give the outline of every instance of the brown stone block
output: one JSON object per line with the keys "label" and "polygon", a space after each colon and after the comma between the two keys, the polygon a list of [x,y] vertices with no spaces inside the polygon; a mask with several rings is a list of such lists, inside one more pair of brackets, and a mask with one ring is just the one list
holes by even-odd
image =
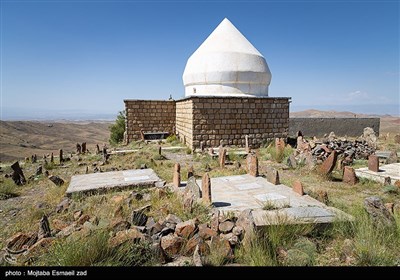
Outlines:
{"label": "brown stone block", "polygon": [[375,172],[379,172],[379,158],[375,155],[370,155],[368,159],[368,169]]}
{"label": "brown stone block", "polygon": [[358,177],[357,179],[356,174],[353,168],[348,166],[346,166],[344,167],[343,182],[352,185],[356,184],[358,181]]}

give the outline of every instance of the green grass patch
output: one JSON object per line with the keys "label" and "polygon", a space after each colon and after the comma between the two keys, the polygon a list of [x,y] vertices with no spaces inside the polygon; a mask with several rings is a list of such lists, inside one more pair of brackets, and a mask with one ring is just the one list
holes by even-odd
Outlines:
{"label": "green grass patch", "polygon": [[60,240],[54,243],[45,254],[41,255],[33,265],[60,266],[142,266],[154,264],[157,260],[155,252],[151,249],[151,244],[147,242],[143,242],[136,244],[132,242],[127,242],[115,248],[111,248],[108,244],[109,234],[105,231],[97,230],[89,236],[81,239],[67,240]]}
{"label": "green grass patch", "polygon": [[17,191],[17,187],[13,181],[11,180],[13,179],[5,179],[5,181],[1,182],[0,185],[0,200],[3,200],[14,197],[19,196],[19,192]]}

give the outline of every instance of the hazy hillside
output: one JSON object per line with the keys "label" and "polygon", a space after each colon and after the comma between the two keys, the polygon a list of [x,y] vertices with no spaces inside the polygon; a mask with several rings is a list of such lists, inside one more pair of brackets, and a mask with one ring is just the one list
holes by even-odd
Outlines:
{"label": "hazy hillside", "polygon": [[58,151],[61,148],[67,152],[75,150],[76,143],[87,142],[88,148],[93,150],[95,144],[99,144],[108,143],[109,133],[108,127],[112,122],[80,122],[76,123],[68,122],[46,122],[24,121],[0,121],[0,161],[6,161],[23,158],[36,153],[41,158],[45,154]]}
{"label": "hazy hillside", "polygon": [[323,111],[311,109],[302,111],[294,112],[290,112],[290,117],[299,118],[352,118],[356,117],[361,118],[372,118],[377,117],[382,118],[391,117],[393,116],[387,115],[372,115],[355,113],[347,111]]}

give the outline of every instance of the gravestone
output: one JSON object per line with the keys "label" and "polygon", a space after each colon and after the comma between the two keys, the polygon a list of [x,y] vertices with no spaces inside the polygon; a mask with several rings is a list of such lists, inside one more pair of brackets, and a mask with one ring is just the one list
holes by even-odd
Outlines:
{"label": "gravestone", "polygon": [[279,185],[280,183],[279,173],[278,170],[271,168],[270,168],[267,173],[267,180],[271,183],[275,185]]}
{"label": "gravestone", "polygon": [[195,177],[191,176],[193,177],[189,177],[187,182],[186,189],[187,191],[192,193],[192,194],[196,200],[202,197],[201,195],[200,188],[196,182],[196,181]]}
{"label": "gravestone", "polygon": [[180,170],[180,164],[178,163],[176,163],[174,167],[173,181],[173,185],[177,188],[181,187],[180,186],[181,181]]}
{"label": "gravestone", "polygon": [[323,175],[327,175],[331,173],[333,170],[336,164],[337,159],[337,155],[336,151],[332,151],[332,152],[328,157],[322,164],[320,170]]}
{"label": "gravestone", "polygon": [[22,169],[21,169],[18,161],[15,162],[15,163],[11,165],[12,171],[13,169],[12,178],[16,185],[24,185],[26,182],[25,176],[24,175]]}
{"label": "gravestone", "polygon": [[356,176],[355,171],[352,167],[346,166],[344,167],[343,182],[352,185],[356,184],[358,182],[358,178]]}
{"label": "gravestone", "polygon": [[60,165],[63,161],[64,163],[63,155],[63,151],[61,148],[59,151],[59,159]]}
{"label": "gravestone", "polygon": [[247,165],[247,171],[249,175],[256,177],[259,175],[258,170],[258,159],[256,155],[250,154],[247,157],[246,161]]}
{"label": "gravestone", "polygon": [[211,196],[211,181],[208,173],[205,173],[202,178],[202,199],[205,203],[210,204],[211,204],[212,199]]}
{"label": "gravestone", "polygon": [[248,135],[245,135],[245,147],[247,155],[249,153],[250,153],[249,143],[248,139]]}
{"label": "gravestone", "polygon": [[301,182],[297,180],[298,181],[294,181],[293,186],[292,184],[293,191],[302,196],[303,194],[304,196],[304,190]]}
{"label": "gravestone", "polygon": [[81,146],[78,142],[76,145],[76,153],[79,155],[80,154],[82,150],[81,151]]}
{"label": "gravestone", "polygon": [[379,172],[379,158],[375,155],[370,155],[368,158],[368,169],[375,172]]}
{"label": "gravestone", "polygon": [[87,149],[86,148],[86,142],[83,142],[81,145],[81,149],[83,154],[86,153]]}
{"label": "gravestone", "polygon": [[225,164],[226,153],[226,149],[225,149],[221,147],[220,146],[219,157],[220,168],[224,168]]}

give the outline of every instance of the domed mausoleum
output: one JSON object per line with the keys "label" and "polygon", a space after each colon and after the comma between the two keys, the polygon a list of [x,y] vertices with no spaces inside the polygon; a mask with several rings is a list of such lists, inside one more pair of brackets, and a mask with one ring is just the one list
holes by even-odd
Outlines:
{"label": "domed mausoleum", "polygon": [[185,98],[176,101],[172,100],[159,101],[153,100],[124,100],[127,115],[125,140],[128,144],[131,140],[149,139],[155,136],[175,134],[188,146],[193,149],[218,146],[222,144],[229,145],[244,146],[247,134],[250,146],[257,147],[264,142],[279,137],[287,137],[289,122],[289,97],[269,97],[268,87],[271,81],[271,73],[264,57],[240,32],[226,17],[192,55],[188,60],[182,77],[185,88]]}
{"label": "domed mausoleum", "polygon": [[268,96],[268,87],[271,81],[271,74],[266,61],[262,55],[236,28],[229,20],[225,18],[188,60],[183,75],[183,80],[185,88],[185,96],[258,96],[263,97]]}

